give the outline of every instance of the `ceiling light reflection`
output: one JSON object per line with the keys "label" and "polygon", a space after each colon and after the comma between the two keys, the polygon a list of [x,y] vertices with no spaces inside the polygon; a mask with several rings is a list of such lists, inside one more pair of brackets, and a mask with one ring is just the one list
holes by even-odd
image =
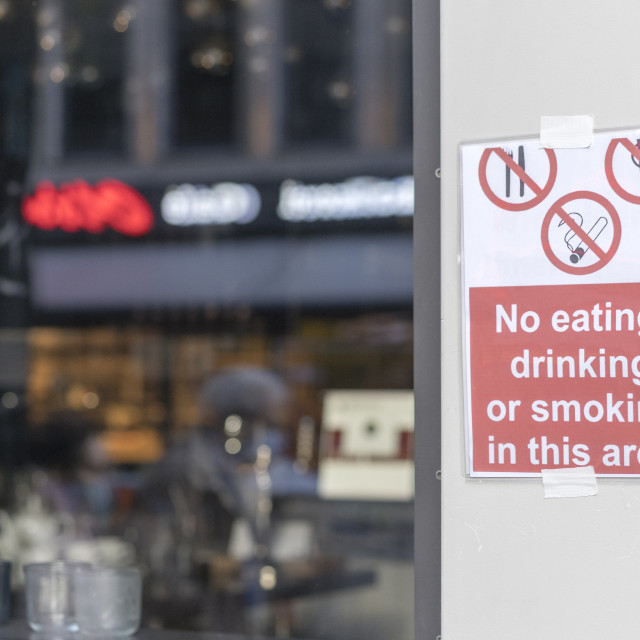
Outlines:
{"label": "ceiling light reflection", "polygon": [[268,565],[260,568],[259,580],[260,586],[265,590],[270,590],[274,589],[277,583],[277,570],[272,566]]}
{"label": "ceiling light reflection", "polygon": [[94,392],[86,392],[82,397],[82,404],[85,408],[89,409],[93,409],[97,408],[100,402],[100,397]]}
{"label": "ceiling light reflection", "polygon": [[56,43],[56,41],[52,34],[46,34],[41,38],[40,42],[40,46],[42,50],[48,51],[52,50]]}
{"label": "ceiling light reflection", "polygon": [[225,451],[231,455],[235,455],[239,453],[241,449],[241,443],[239,439],[235,438],[228,438],[225,442]]}
{"label": "ceiling light reflection", "polygon": [[1,395],[0,402],[5,409],[13,409],[17,407],[19,403],[19,397],[15,392],[9,391]]}
{"label": "ceiling light reflection", "polygon": [[66,71],[64,67],[59,65],[52,68],[49,75],[50,79],[55,83],[59,83],[63,82],[66,76]]}
{"label": "ceiling light reflection", "polygon": [[185,3],[184,10],[185,14],[192,20],[196,21],[204,18],[211,12],[217,9],[210,6],[209,0],[190,0]]}
{"label": "ceiling light reflection", "polygon": [[221,73],[228,73],[233,61],[233,55],[228,51],[220,47],[209,47],[211,48],[200,49],[194,52],[191,56],[191,62],[194,67],[207,70],[212,70]]}
{"label": "ceiling light reflection", "polygon": [[230,436],[235,436],[239,434],[242,428],[242,418],[235,414],[231,414],[225,419],[224,428],[225,433]]}
{"label": "ceiling light reflection", "polygon": [[116,18],[115,18],[113,26],[116,31],[121,32],[125,32],[128,28],[134,16],[133,11],[128,8],[123,8],[125,9],[120,10]]}

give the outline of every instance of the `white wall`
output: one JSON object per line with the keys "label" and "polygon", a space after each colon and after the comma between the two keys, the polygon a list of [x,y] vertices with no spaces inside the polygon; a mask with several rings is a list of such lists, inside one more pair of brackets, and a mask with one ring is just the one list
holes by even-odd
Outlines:
{"label": "white wall", "polygon": [[[597,497],[545,500],[541,480],[472,480],[465,477],[462,400],[460,270],[458,261],[460,229],[458,144],[465,141],[538,134],[541,115],[594,114],[596,130],[640,125],[640,2],[636,0],[441,0],[442,292],[442,635],[445,640],[558,640],[638,637],[640,592],[640,480],[599,480]],[[417,165],[416,180],[427,179],[427,169]],[[415,71],[417,87],[421,84],[419,66]],[[416,237],[416,249],[426,237]],[[415,380],[418,395],[421,380]]]}

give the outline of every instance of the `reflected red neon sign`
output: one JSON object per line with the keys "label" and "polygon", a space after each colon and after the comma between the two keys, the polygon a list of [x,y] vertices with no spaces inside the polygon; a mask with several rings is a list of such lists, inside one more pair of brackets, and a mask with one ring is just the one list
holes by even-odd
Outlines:
{"label": "reflected red neon sign", "polygon": [[80,180],[57,187],[48,181],[39,183],[33,195],[25,197],[22,203],[22,214],[25,221],[31,225],[46,230],[61,229],[68,232],[86,231],[99,234],[109,228],[125,235],[134,236],[141,236],[149,232],[153,225],[153,211],[143,196],[130,186],[113,179],[106,179],[93,186]]}

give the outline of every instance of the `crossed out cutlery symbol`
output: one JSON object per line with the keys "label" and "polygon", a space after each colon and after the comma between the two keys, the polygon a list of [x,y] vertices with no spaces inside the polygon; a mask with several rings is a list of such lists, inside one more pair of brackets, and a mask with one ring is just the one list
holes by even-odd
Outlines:
{"label": "crossed out cutlery symbol", "polygon": [[[505,164],[505,195],[508,199],[511,194],[511,169],[509,164]],[[525,170],[525,158],[523,145],[519,145],[518,150],[518,158],[517,162],[523,171]],[[524,196],[525,183],[520,178],[520,188],[519,192],[520,198]],[[513,151],[505,148],[504,150],[511,159],[513,159]]]}

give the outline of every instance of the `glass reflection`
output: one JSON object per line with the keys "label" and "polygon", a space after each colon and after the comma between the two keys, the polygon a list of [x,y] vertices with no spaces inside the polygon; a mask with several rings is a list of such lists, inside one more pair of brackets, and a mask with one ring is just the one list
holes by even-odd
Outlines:
{"label": "glass reflection", "polygon": [[[0,434],[3,438],[0,517],[0,554],[13,558],[18,567],[33,558],[63,557],[114,565],[140,564],[146,573],[142,626],[297,637],[412,639],[412,425],[405,417],[412,386],[411,264],[413,199],[411,133],[410,0],[34,0],[0,0],[0,142],[2,149],[0,207],[0,359]],[[273,407],[258,403],[262,393],[239,382],[226,386],[211,407],[201,400],[209,383],[229,372],[263,372],[282,399]],[[20,570],[15,585],[19,616]],[[82,426],[67,440],[70,424]]]}

